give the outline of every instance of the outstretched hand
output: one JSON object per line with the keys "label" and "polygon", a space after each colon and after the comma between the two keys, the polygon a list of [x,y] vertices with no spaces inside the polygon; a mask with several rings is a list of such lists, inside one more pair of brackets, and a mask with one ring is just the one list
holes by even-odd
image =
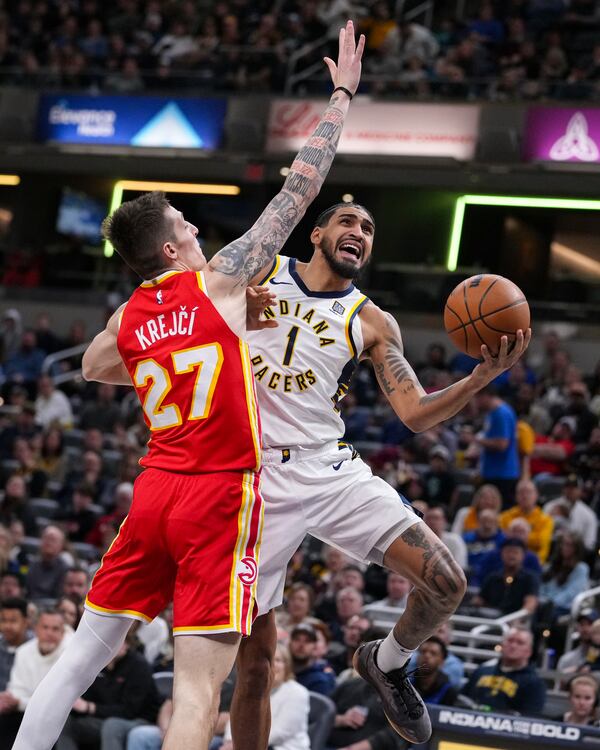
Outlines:
{"label": "outstretched hand", "polygon": [[509,352],[508,340],[507,336],[502,336],[501,341],[500,348],[497,356],[493,356],[486,345],[482,345],[481,350],[481,354],[483,361],[473,370],[473,377],[481,381],[480,387],[484,387],[506,370],[510,369],[518,360],[526,350],[531,340],[531,330],[529,327],[525,333],[520,328],[516,334],[516,338],[513,346]]}
{"label": "outstretched hand", "polygon": [[334,88],[341,86],[349,90],[353,95],[356,91],[360,82],[361,68],[361,61],[365,45],[365,35],[361,34],[357,45],[355,41],[355,35],[353,22],[349,20],[344,27],[340,29],[339,38],[339,48],[337,65],[331,58],[325,56],[324,60],[330,72]]}
{"label": "outstretched hand", "polygon": [[273,319],[267,319],[262,316],[266,308],[275,303],[276,299],[276,295],[267,287],[261,286],[248,286],[246,292],[247,311],[246,330],[261,330],[265,328],[273,328],[278,327],[278,323]]}

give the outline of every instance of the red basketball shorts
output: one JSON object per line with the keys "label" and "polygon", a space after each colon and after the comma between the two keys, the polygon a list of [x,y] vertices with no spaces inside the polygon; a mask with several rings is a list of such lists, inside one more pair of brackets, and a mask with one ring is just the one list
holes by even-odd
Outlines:
{"label": "red basketball shorts", "polygon": [[87,609],[105,615],[128,616],[145,621],[153,620],[173,599],[174,634],[210,634],[230,632],[249,634],[255,616],[258,557],[263,519],[263,505],[259,490],[259,475],[251,472],[228,472],[188,475],[148,468],[136,479],[131,510],[102,561],[86,600]]}

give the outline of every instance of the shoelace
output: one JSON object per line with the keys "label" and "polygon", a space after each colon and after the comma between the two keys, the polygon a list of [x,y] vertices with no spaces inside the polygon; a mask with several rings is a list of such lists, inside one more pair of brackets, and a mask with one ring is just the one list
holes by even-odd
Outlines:
{"label": "shoelace", "polygon": [[419,719],[423,714],[423,706],[422,702],[409,679],[410,677],[423,672],[424,668],[416,668],[409,672],[405,666],[387,673],[381,672],[384,676],[392,685],[398,693],[407,711],[408,715],[411,720]]}

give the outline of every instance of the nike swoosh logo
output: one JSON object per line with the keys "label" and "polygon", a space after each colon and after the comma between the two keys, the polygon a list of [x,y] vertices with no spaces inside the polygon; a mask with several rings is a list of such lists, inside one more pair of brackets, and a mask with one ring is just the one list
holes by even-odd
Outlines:
{"label": "nike swoosh logo", "polygon": [[332,465],[333,470],[335,471],[339,471],[339,470],[344,462],[345,461],[341,461],[337,464]]}
{"label": "nike swoosh logo", "polygon": [[292,282],[288,282],[276,281],[275,279],[271,279],[270,283],[274,285],[292,285]]}

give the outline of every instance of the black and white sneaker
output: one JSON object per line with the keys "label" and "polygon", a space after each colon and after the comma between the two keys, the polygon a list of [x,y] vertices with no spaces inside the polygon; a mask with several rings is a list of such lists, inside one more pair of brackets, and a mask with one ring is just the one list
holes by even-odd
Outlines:
{"label": "black and white sneaker", "polygon": [[355,653],[353,659],[354,668],[363,678],[373,686],[378,693],[386,716],[390,724],[401,737],[412,744],[419,744],[427,742],[430,738],[432,731],[429,714],[423,701],[409,680],[407,666],[388,672],[381,671],[376,662],[376,653],[382,641],[378,640],[366,643],[360,646]]}

